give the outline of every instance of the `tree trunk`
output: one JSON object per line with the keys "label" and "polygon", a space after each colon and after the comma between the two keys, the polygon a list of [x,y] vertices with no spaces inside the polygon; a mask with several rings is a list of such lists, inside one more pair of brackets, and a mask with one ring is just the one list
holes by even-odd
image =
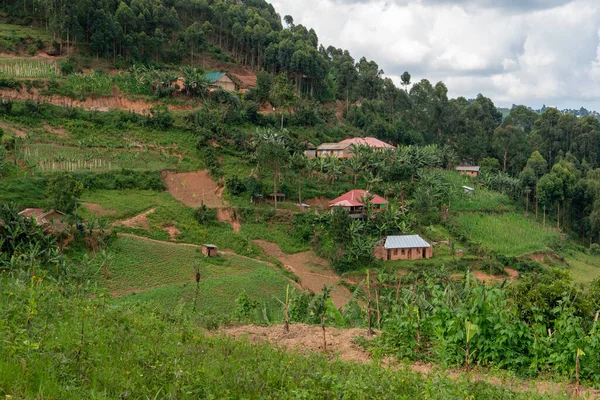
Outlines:
{"label": "tree trunk", "polygon": [[274,172],[274,199],[275,209],[277,209],[278,205],[277,186],[277,178],[278,172],[276,169]]}
{"label": "tree trunk", "polygon": [[557,229],[560,230],[560,201],[557,201]]}
{"label": "tree trunk", "polygon": [[325,326],[325,317],[323,314],[321,317],[321,322],[323,334],[323,352],[326,353],[327,351],[326,335]]}
{"label": "tree trunk", "polygon": [[503,172],[505,172],[506,174],[507,164],[507,150],[506,148],[504,152],[503,167]]}

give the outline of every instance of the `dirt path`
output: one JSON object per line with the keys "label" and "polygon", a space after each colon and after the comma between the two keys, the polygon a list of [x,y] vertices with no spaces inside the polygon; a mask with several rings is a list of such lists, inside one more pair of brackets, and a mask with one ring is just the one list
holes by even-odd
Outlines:
{"label": "dirt path", "polygon": [[277,244],[261,240],[254,240],[254,243],[260,246],[267,255],[277,259],[289,270],[301,279],[301,284],[303,288],[318,294],[322,290],[324,285],[333,285],[333,289],[331,293],[331,297],[335,306],[340,308],[347,304],[351,297],[350,291],[339,283],[340,279],[330,267],[326,261],[319,257],[312,251],[293,254],[286,254],[279,248]]}
{"label": "dirt path", "polygon": [[146,216],[155,212],[154,208],[146,211],[129,219],[114,223],[117,225],[120,225],[131,228],[140,228],[150,231],[150,226]]}
{"label": "dirt path", "polygon": [[109,210],[105,209],[100,205],[95,203],[83,202],[81,204],[96,216],[103,216],[107,215],[116,214],[116,210]]}
{"label": "dirt path", "polygon": [[[246,338],[253,343],[268,343],[302,353],[323,351],[322,331],[321,327],[302,324],[291,324],[289,333],[284,333],[282,325],[263,327],[253,325],[225,328],[220,332],[235,338]],[[471,371],[470,379],[474,381],[486,382],[490,384],[503,387],[519,393],[535,393],[543,395],[569,394],[574,396],[575,390],[575,385],[545,381],[531,380],[525,380],[514,378],[491,376],[485,371]],[[327,350],[343,361],[366,363],[373,361],[371,355],[360,346],[356,344],[355,338],[359,337],[368,339],[366,329],[343,329],[327,327],[326,332]],[[407,366],[414,372],[426,375],[439,373],[439,366],[432,364],[419,362],[406,365],[387,357],[382,364],[385,368],[402,368]],[[580,396],[589,399],[600,399],[600,390],[585,388],[580,388]],[[454,380],[464,379],[465,374],[464,370],[450,369],[443,372],[447,377]]]}

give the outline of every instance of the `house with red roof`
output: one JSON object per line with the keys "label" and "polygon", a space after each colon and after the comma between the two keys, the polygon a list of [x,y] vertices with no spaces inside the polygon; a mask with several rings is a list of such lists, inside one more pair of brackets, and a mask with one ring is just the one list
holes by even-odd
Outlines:
{"label": "house with red roof", "polygon": [[326,157],[347,158],[353,157],[352,148],[353,145],[360,146],[368,146],[377,149],[394,149],[394,146],[372,137],[366,137],[364,138],[352,138],[346,139],[338,143],[324,143],[317,147],[316,152],[316,157],[321,158]]}
{"label": "house with red roof", "polygon": [[368,202],[373,209],[378,211],[387,208],[388,201],[382,197],[364,190],[358,189],[354,189],[340,196],[329,203],[330,208],[338,207],[342,207],[348,210],[349,214],[352,218],[363,218],[366,205]]}

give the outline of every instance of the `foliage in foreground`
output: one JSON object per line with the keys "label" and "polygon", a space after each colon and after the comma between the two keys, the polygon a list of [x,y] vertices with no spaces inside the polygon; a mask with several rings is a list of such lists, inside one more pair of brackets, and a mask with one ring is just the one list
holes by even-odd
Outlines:
{"label": "foliage in foreground", "polygon": [[520,399],[537,398],[529,394],[516,394],[502,388],[480,383],[452,381],[439,375],[426,379],[407,371],[382,368],[375,364],[361,365],[333,362],[321,355],[302,356],[269,347],[207,334],[193,327],[179,308],[167,314],[158,312],[148,307],[123,308],[112,304],[111,300],[103,296],[65,295],[71,290],[68,284],[59,285],[41,277],[14,273],[2,273],[0,277],[0,333],[5,340],[0,342],[0,395],[31,398],[184,398],[379,398],[410,399],[419,398],[442,399],[487,398]]}

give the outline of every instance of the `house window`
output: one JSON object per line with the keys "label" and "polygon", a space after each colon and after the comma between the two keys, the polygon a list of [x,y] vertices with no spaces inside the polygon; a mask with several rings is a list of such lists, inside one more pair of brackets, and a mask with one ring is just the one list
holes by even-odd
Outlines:
{"label": "house window", "polygon": [[405,255],[405,249],[402,249],[401,251],[401,255]]}
{"label": "house window", "polygon": [[398,255],[398,249],[394,249],[394,254],[395,256]]}

